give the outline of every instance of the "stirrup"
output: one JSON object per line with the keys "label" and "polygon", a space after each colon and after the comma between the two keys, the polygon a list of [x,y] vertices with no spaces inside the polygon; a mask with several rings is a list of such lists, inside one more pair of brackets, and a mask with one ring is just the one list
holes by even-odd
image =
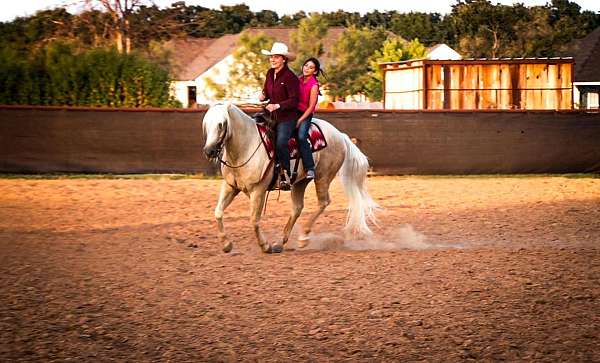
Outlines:
{"label": "stirrup", "polygon": [[288,175],[287,171],[284,170],[280,175],[279,189],[285,191],[289,191],[291,188],[291,183],[290,178]]}
{"label": "stirrup", "polygon": [[287,191],[291,190],[291,188],[290,183],[284,180],[281,180],[279,184],[279,189],[283,191]]}

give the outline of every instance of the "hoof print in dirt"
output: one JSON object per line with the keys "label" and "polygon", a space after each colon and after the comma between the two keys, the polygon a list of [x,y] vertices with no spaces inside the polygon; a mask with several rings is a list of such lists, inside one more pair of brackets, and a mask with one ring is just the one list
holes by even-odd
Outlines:
{"label": "hoof print in dirt", "polygon": [[189,243],[187,246],[190,248],[198,248],[198,245],[195,243]]}

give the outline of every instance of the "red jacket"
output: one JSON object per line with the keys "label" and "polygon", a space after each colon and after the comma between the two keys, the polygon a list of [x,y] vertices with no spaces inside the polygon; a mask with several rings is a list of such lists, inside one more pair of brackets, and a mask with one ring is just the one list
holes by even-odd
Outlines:
{"label": "red jacket", "polygon": [[300,117],[297,108],[299,100],[299,82],[298,77],[285,65],[277,74],[277,78],[274,80],[274,68],[269,69],[267,73],[263,89],[264,94],[271,104],[279,104],[281,107],[273,112],[274,119],[278,122],[296,120]]}

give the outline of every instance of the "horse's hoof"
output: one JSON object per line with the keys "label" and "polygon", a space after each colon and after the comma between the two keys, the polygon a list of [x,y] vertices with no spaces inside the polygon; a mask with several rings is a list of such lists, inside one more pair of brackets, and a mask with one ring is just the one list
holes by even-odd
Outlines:
{"label": "horse's hoof", "polygon": [[307,235],[303,235],[305,236],[301,236],[298,238],[297,245],[299,249],[305,248],[310,242],[310,237]]}
{"label": "horse's hoof", "polygon": [[283,245],[276,244],[271,246],[271,253],[282,253],[283,251]]}
{"label": "horse's hoof", "polygon": [[225,244],[223,248],[223,252],[227,253],[231,252],[231,251],[233,248],[233,244],[230,242],[229,242]]}

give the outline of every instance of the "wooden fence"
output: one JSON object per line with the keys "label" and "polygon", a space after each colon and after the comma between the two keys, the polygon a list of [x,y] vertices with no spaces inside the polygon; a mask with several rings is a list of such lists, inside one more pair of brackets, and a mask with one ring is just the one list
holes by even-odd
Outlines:
{"label": "wooden fence", "polygon": [[[494,173],[559,173],[600,172],[600,113],[538,111],[534,112],[512,111],[468,112],[400,111],[355,111],[320,112],[315,116],[325,119],[350,136],[356,138],[360,148],[367,155],[376,174],[468,174]],[[205,111],[171,110],[137,110],[0,107],[0,172],[9,173],[84,172],[111,173],[218,173],[217,166],[208,162],[202,152],[204,142],[201,124]]]}

